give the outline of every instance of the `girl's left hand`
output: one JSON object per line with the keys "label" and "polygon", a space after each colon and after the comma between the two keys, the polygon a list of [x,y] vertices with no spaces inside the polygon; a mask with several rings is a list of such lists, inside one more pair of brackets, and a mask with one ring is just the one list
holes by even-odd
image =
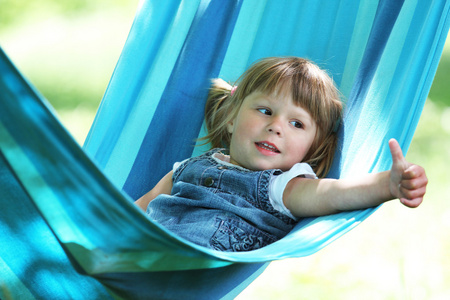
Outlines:
{"label": "girl's left hand", "polygon": [[401,203],[408,207],[415,208],[421,204],[426,191],[426,187],[428,180],[423,167],[408,162],[404,157],[401,149],[398,143],[395,139],[390,139],[389,145],[393,161],[393,163],[390,174],[390,186],[389,184],[390,191],[393,197],[400,199]]}

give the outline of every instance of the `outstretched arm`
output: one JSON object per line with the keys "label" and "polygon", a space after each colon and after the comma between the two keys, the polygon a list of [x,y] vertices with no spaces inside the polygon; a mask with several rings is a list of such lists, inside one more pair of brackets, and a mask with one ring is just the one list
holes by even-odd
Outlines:
{"label": "outstretched arm", "polygon": [[406,161],[396,140],[390,140],[389,144],[393,160],[393,164],[391,170],[383,172],[369,174],[355,178],[341,179],[318,179],[294,178],[287,184],[283,196],[284,203],[294,216],[301,217],[318,216],[331,214],[350,210],[363,209],[376,206],[392,199],[399,198],[403,204],[409,207],[416,207],[420,205],[426,190],[426,186],[428,181],[424,169],[417,165],[412,164]]}
{"label": "outstretched arm", "polygon": [[137,200],[136,199],[135,204],[139,207],[145,212],[149,203],[160,194],[169,194],[171,193],[172,185],[172,179],[173,171],[171,171],[165,175],[156,185],[154,188]]}

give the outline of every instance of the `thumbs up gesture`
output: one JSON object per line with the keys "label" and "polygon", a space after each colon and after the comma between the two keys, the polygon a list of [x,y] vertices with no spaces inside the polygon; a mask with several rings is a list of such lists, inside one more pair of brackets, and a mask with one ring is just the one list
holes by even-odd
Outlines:
{"label": "thumbs up gesture", "polygon": [[393,164],[391,168],[390,179],[390,191],[393,197],[400,199],[401,203],[410,208],[415,208],[421,204],[426,191],[426,187],[428,180],[423,167],[413,164],[412,164],[405,159],[398,143],[395,139],[391,139],[389,142],[390,151],[392,156]]}

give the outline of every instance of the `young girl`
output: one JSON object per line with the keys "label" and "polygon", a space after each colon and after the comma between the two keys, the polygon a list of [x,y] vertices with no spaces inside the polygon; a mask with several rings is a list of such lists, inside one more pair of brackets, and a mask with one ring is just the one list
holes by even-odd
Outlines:
{"label": "young girl", "polygon": [[299,218],[324,215],[376,206],[391,199],[399,198],[403,204],[409,207],[417,207],[422,202],[427,183],[424,169],[405,160],[398,144],[394,139],[389,142],[393,163],[391,170],[350,179],[324,179],[331,165],[337,142],[337,128],[340,122],[342,107],[338,92],[329,76],[310,61],[295,57],[263,59],[251,66],[244,74],[237,89],[220,80],[214,80],[206,105],[205,118],[208,131],[206,138],[214,149],[200,156],[175,164],[173,169],[149,192],[135,202],[147,213],[149,217],[186,239],[203,246],[223,251],[245,251],[257,249],[280,239],[292,229]]}

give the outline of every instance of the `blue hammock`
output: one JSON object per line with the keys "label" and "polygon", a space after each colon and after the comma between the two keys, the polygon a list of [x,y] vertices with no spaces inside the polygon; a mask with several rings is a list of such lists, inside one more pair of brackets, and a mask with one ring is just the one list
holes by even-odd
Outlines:
{"label": "blue hammock", "polygon": [[389,169],[391,162],[387,140],[396,137],[405,153],[408,148],[433,79],[449,27],[449,1],[313,1],[211,0],[169,1],[142,1],[130,33],[83,149],[79,147],[55,117],[46,101],[26,81],[0,50],[0,189],[2,205],[0,212],[0,299],[208,299],[233,298],[264,270],[270,261],[312,254],[352,229],[374,212],[376,208],[302,220],[288,236],[264,248],[244,253],[224,253],[203,248],[181,239],[148,220],[132,202],[151,188],[172,166],[174,162],[200,153],[204,148],[192,146],[195,138],[204,134],[202,123],[204,105],[210,78],[218,77],[234,81],[254,60],[268,56],[295,55],[311,59],[330,72],[346,99],[343,125],[340,131],[340,146],[330,176],[337,177]]}

